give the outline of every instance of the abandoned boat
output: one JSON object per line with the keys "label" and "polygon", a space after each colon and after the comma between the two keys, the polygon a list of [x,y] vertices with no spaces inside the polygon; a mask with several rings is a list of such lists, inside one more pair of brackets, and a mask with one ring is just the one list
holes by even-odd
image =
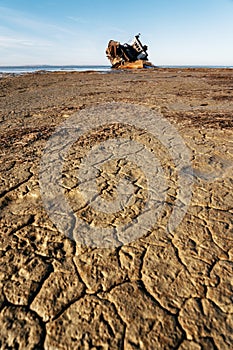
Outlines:
{"label": "abandoned boat", "polygon": [[142,44],[139,38],[140,37],[140,33],[135,36],[133,41],[131,44],[125,43],[123,45],[116,41],[112,40],[109,41],[108,46],[106,50],[106,55],[112,64],[112,68],[120,69],[131,68],[151,68],[156,67],[152,63],[148,61],[148,52],[147,54],[148,47]]}

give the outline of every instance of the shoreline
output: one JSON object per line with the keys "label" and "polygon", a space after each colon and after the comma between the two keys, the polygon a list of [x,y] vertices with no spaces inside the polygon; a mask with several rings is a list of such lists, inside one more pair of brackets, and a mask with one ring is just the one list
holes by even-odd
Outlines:
{"label": "shoreline", "polygon": [[[111,66],[80,66],[77,68],[73,68],[69,69],[69,66],[42,66],[37,69],[37,66],[8,66],[10,67],[4,66],[0,66],[0,78],[7,76],[14,76],[28,74],[36,74],[53,73],[57,73],[61,72],[68,73],[78,72],[87,73],[91,72],[106,73],[111,73],[115,71],[125,71],[125,69],[120,70],[112,69]],[[145,70],[178,70],[176,69],[185,70],[230,70],[230,72],[233,68],[233,66],[158,66],[154,68],[148,68]],[[143,71],[146,69],[139,69]]]}

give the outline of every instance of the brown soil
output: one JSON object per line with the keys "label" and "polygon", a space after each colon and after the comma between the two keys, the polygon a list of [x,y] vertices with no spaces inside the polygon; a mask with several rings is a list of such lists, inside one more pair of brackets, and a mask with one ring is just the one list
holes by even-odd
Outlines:
{"label": "brown soil", "polygon": [[[232,193],[233,135],[233,69],[150,69],[134,71],[117,71],[105,74],[96,72],[48,73],[44,72],[19,76],[6,75],[0,78],[0,140],[1,150],[0,225],[1,229],[0,244],[1,263],[0,296],[0,349],[170,349],[233,349],[233,197]],[[175,186],[175,176],[170,178],[168,194],[161,217],[151,230],[137,240],[115,248],[94,248],[71,240],[59,231],[46,212],[41,197],[39,183],[40,161],[47,141],[56,128],[76,112],[110,102],[125,103],[144,106],[156,113],[161,113],[179,132],[192,154],[193,182],[192,199],[184,218],[173,233],[166,229],[166,222],[177,194]],[[65,194],[72,205],[76,214],[85,216],[90,225],[99,224],[88,210],[84,213],[77,206],[77,184],[74,180],[74,165],[78,166],[83,155],[96,143],[109,137],[120,137],[125,134],[144,138],[134,130],[125,130],[123,125],[104,127],[92,136],[84,135],[64,166],[64,180]],[[121,172],[125,164],[109,164],[112,173],[99,180],[99,189],[105,193],[105,199],[110,200],[114,187],[109,179],[117,172]],[[138,188],[144,188],[145,181],[142,174],[131,168],[132,176]],[[173,167],[160,157],[166,176]],[[161,156],[161,151],[154,143],[151,151]],[[145,193],[137,189],[142,201],[146,198]],[[145,144],[153,145],[145,134]]]}

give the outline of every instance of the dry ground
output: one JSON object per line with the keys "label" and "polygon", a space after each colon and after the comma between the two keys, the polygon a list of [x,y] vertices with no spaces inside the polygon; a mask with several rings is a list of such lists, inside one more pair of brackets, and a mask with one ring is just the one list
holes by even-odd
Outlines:
{"label": "dry ground", "polygon": [[[221,350],[233,348],[233,197],[232,193],[233,135],[233,71],[225,69],[158,69],[150,70],[117,72],[105,74],[95,72],[83,73],[42,73],[19,76],[5,76],[0,79],[0,118],[1,170],[0,209],[1,228],[0,331],[0,349],[144,349]],[[174,232],[166,231],[166,223],[176,192],[171,184],[163,214],[151,231],[137,240],[116,248],[93,248],[76,243],[59,232],[46,213],[41,199],[38,179],[39,165],[46,142],[57,126],[75,112],[106,102],[126,102],[147,107],[160,113],[178,129],[191,153],[194,182],[192,200],[184,219]],[[107,134],[121,136],[125,131],[120,128],[104,128],[91,138],[83,137],[78,146],[80,152],[91,146],[98,137],[104,139]],[[75,207],[74,187],[71,180],[73,166],[68,160],[64,172],[66,195]],[[162,166],[168,172],[169,163]],[[150,147],[156,153],[156,148]]]}

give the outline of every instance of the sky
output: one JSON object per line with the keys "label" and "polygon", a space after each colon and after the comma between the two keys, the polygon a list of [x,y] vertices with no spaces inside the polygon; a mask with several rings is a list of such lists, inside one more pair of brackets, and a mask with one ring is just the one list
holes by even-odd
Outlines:
{"label": "sky", "polygon": [[114,1],[98,0],[42,0],[38,1],[28,0],[0,0],[0,66],[19,65],[110,65],[105,55],[105,50],[110,39],[116,40],[122,43],[129,42],[136,34],[141,33],[141,41],[149,47],[149,60],[156,65],[228,65],[233,66],[233,0],[159,0],[135,1],[118,0]]}

